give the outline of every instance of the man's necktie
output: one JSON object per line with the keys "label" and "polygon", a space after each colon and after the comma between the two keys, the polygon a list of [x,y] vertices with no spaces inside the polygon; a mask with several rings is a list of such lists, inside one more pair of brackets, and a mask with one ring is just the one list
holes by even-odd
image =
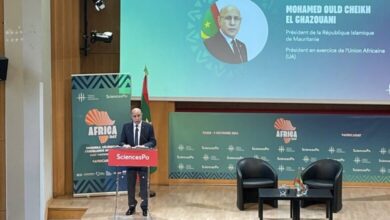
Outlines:
{"label": "man's necktie", "polygon": [[138,140],[139,139],[138,136],[139,131],[138,126],[139,125],[134,125],[136,126],[134,138],[134,142],[135,146],[138,146],[139,145]]}
{"label": "man's necktie", "polygon": [[233,52],[235,55],[239,55],[239,50],[236,42],[234,41],[236,40],[232,40],[231,43],[233,48]]}
{"label": "man's necktie", "polygon": [[233,47],[233,51],[235,59],[238,59],[236,60],[240,63],[243,63],[243,59],[237,43],[235,40],[232,40],[231,42]]}

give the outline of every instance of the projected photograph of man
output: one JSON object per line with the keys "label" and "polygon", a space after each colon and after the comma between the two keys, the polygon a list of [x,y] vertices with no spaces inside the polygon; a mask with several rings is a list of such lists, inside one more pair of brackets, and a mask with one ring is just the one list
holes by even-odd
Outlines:
{"label": "projected photograph of man", "polygon": [[[258,54],[264,46],[268,33],[268,29],[266,24],[265,17],[257,5],[252,2],[253,1],[244,0],[239,3],[226,0],[221,0],[212,4],[206,13],[202,25],[201,37],[203,42],[209,53],[219,60],[226,63],[233,64],[241,64],[247,62]],[[265,27],[264,30],[256,30],[253,33],[253,26],[251,29],[250,24],[259,27]],[[249,58],[249,51],[253,52]],[[263,35],[259,37],[260,33],[261,31]]]}
{"label": "projected photograph of man", "polygon": [[247,50],[245,44],[236,38],[236,36],[240,29],[241,17],[239,9],[235,6],[231,5],[232,6],[227,6],[221,9],[217,21],[218,21],[219,31],[213,36],[204,40],[204,43],[210,53],[222,61],[225,62],[234,64],[247,62]]}

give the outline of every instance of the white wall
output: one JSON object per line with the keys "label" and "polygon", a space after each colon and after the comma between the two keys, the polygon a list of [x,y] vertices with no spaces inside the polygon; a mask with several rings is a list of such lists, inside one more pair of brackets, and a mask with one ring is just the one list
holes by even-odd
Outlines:
{"label": "white wall", "polygon": [[50,0],[4,0],[5,56],[9,58],[9,67],[6,85],[6,193],[7,219],[12,220],[32,220],[45,219],[45,212],[47,203],[52,196],[52,137],[51,128],[52,124],[51,113],[51,76],[50,37]]}

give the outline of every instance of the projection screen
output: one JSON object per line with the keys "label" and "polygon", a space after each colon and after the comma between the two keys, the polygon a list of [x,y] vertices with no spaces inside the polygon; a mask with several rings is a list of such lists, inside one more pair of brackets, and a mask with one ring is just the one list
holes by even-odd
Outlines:
{"label": "projection screen", "polygon": [[132,95],[140,97],[145,65],[149,71],[149,95],[152,100],[223,101],[236,102],[260,102],[390,104],[390,42],[389,14],[390,0],[327,0],[323,1],[309,0],[222,0],[215,1],[201,0],[190,1],[176,0],[157,1],[153,0],[133,1],[122,0],[120,14],[120,72],[132,74],[133,88]]}

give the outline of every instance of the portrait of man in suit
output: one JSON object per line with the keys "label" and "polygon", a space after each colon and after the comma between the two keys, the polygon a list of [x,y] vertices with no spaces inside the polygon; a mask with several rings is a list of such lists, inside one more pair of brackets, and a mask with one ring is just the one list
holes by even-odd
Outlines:
{"label": "portrait of man in suit", "polygon": [[237,7],[232,5],[229,5],[222,8],[219,13],[218,20],[219,31],[213,36],[204,40],[204,43],[208,50],[213,56],[222,61],[227,63],[236,64],[243,63],[247,62],[247,52],[246,45],[242,42],[236,38],[239,31],[242,19],[240,11]]}

